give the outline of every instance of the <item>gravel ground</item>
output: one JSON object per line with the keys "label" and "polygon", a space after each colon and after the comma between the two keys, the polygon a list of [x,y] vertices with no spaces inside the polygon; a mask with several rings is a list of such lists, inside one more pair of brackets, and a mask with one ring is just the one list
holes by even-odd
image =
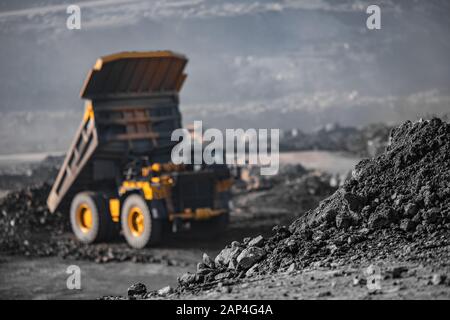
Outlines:
{"label": "gravel ground", "polygon": [[[441,274],[435,272],[449,272],[448,268],[436,270],[435,266],[426,266],[418,264],[382,260],[373,262],[382,269],[378,289],[373,289],[367,286],[367,278],[366,271],[372,265],[347,265],[331,269],[327,267],[321,268],[306,268],[300,271],[270,275],[257,276],[249,280],[232,284],[219,286],[211,289],[205,290],[199,294],[188,293],[180,296],[184,299],[251,299],[255,300],[266,299],[446,299],[450,299],[450,291],[448,285],[440,280]],[[393,270],[406,270],[398,276],[392,277]]]}

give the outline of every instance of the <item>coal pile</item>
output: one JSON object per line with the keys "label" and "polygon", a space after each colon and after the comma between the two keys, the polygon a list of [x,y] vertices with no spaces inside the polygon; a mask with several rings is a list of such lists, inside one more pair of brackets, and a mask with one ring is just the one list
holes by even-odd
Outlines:
{"label": "coal pile", "polygon": [[36,242],[40,242],[50,234],[61,234],[68,226],[68,220],[59,214],[52,214],[47,210],[46,201],[50,189],[49,185],[45,184],[40,186],[27,188],[19,191],[10,193],[0,201],[0,228],[1,232],[0,245],[0,251],[4,252],[13,250],[14,252],[26,253]]}
{"label": "coal pile", "polygon": [[0,200],[0,254],[21,255],[31,257],[42,257],[57,256],[65,259],[84,260],[100,263],[130,261],[146,263],[150,262],[171,265],[180,265],[179,261],[171,260],[163,256],[156,256],[148,251],[131,249],[125,243],[109,244],[102,244],[84,245],[75,240],[71,233],[68,216],[58,212],[50,213],[47,208],[46,201],[51,187],[47,184],[27,188],[7,194],[5,198]]}
{"label": "coal pile", "polygon": [[289,227],[275,226],[273,235],[266,239],[260,236],[252,239],[248,238],[240,242],[235,241],[222,250],[214,260],[205,254],[195,273],[186,273],[180,277],[177,292],[196,292],[216,286],[227,285],[255,275],[294,271],[309,267],[324,267],[331,268],[351,263],[357,265],[394,256],[397,260],[424,263],[431,261],[441,265],[449,265],[450,253],[450,125],[436,118],[428,121],[407,122],[392,131],[390,144],[385,153],[376,158],[361,161],[356,167],[350,179],[330,197],[321,202],[319,206],[294,222]]}

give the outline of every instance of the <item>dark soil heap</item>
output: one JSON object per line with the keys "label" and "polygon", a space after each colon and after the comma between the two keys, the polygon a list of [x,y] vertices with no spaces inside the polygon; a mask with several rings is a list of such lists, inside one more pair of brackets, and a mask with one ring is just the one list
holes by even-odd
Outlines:
{"label": "dark soil heap", "polygon": [[352,225],[376,229],[388,226],[392,223],[397,224],[406,231],[413,231],[417,228],[427,228],[432,231],[435,225],[445,221],[450,211],[450,125],[438,119],[414,123],[408,122],[391,132],[391,143],[384,154],[375,159],[367,159],[360,162],[352,173],[352,178],[348,180],[342,189],[332,197],[324,202],[312,213],[308,215],[307,219],[310,224],[324,223],[332,226],[334,222],[337,228],[346,228]]}
{"label": "dark soil heap", "polygon": [[45,184],[44,185],[27,188],[16,192],[11,192],[5,198],[0,201],[0,228],[2,236],[0,238],[0,251],[6,251],[11,250],[22,253],[26,252],[28,247],[34,242],[40,242],[42,237],[47,238],[49,234],[54,234],[62,233],[67,225],[67,219],[64,219],[59,213],[51,214],[48,210],[45,202],[50,190],[49,185]]}
{"label": "dark soil heap", "polygon": [[50,185],[43,184],[8,193],[6,197],[0,200],[0,254],[17,255],[23,255],[33,257],[43,257],[56,256],[69,259],[86,260],[102,263],[117,261],[150,262],[172,264],[176,264],[176,261],[169,260],[164,257],[157,257],[148,251],[131,249],[124,243],[118,243],[113,246],[106,243],[88,245],[82,244],[71,235],[68,215],[57,212],[51,213],[47,210],[46,200],[50,190]]}
{"label": "dark soil heap", "polygon": [[385,153],[376,158],[363,160],[356,167],[350,179],[331,196],[320,203],[318,207],[295,221],[288,227],[275,227],[273,236],[267,239],[260,237],[233,243],[225,248],[213,261],[205,254],[195,274],[185,274],[179,278],[178,293],[185,291],[194,292],[220,284],[230,284],[252,275],[279,272],[288,272],[309,267],[327,267],[331,268],[350,263],[359,264],[394,257],[398,260],[425,262],[430,259],[449,266],[450,259],[450,125],[436,118],[429,121],[407,122],[392,131],[390,144]]}

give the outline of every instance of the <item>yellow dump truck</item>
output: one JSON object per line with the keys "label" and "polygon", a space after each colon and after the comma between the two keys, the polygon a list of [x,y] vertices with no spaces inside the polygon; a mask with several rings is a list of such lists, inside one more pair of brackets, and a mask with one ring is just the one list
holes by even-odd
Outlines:
{"label": "yellow dump truck", "polygon": [[172,131],[181,127],[181,115],[179,109],[179,93],[186,78],[184,71],[187,61],[186,56],[168,51],[151,52],[124,52],[101,57],[90,71],[81,91],[81,98],[86,99],[84,115],[49,195],[47,202],[50,212],[58,211],[70,213],[70,221],[75,236],[83,243],[106,241],[116,236],[121,232],[130,246],[140,248],[158,243],[166,232],[176,232],[189,229],[193,232],[204,232],[215,233],[224,229],[229,221],[230,188],[232,183],[230,172],[225,165],[212,165],[195,168],[190,165],[175,165],[170,160],[171,151],[176,142],[170,140]]}

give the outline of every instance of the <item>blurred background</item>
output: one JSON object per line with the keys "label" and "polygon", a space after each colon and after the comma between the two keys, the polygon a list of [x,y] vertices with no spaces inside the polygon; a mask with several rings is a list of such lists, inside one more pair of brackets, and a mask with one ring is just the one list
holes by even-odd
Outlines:
{"label": "blurred background", "polygon": [[298,129],[304,134],[333,123],[345,127],[356,127],[374,123],[392,124],[433,114],[442,115],[450,111],[450,66],[447,59],[450,46],[450,4],[446,1],[376,1],[381,8],[381,30],[370,31],[366,27],[366,8],[372,1],[276,0],[188,0],[166,1],[128,0],[89,0],[76,2],[81,8],[81,30],[66,29],[66,7],[74,1],[41,0],[5,1],[0,2],[0,136],[0,154],[34,152],[65,151],[80,120],[84,105],[78,95],[87,72],[99,56],[125,50],[175,50],[189,57],[187,82],[181,94],[181,108],[185,124],[194,120],[203,120],[206,126],[222,128],[280,128],[292,136],[292,129]]}

